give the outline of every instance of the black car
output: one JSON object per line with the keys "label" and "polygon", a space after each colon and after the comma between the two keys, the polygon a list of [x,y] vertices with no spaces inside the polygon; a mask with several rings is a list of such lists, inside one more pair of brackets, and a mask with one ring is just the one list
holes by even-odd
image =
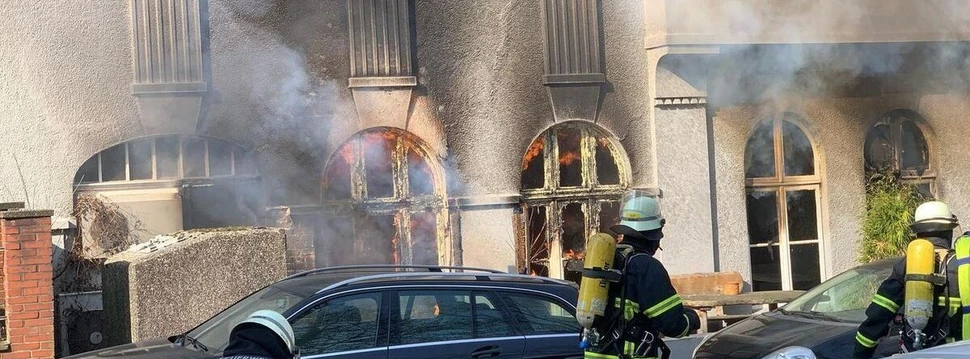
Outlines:
{"label": "black car", "polygon": [[295,275],[275,283],[245,298],[188,332],[171,338],[120,346],[70,357],[75,358],[217,358],[228,344],[228,337],[233,326],[257,310],[270,309],[282,313],[292,324],[302,358],[353,358],[368,359],[443,358],[582,358],[583,352],[578,348],[580,328],[575,318],[575,304],[578,294],[575,283],[540,277],[510,274],[479,269],[429,266],[350,266],[319,269]]}
{"label": "black car", "polygon": [[[822,359],[851,358],[858,327],[865,318],[865,311],[878,287],[891,274],[892,266],[900,259],[896,258],[871,263],[853,268],[822,283],[778,310],[754,316],[734,324],[708,337],[699,345],[694,354],[694,359],[771,359],[780,358]],[[892,338],[879,342],[882,346],[894,344]]]}

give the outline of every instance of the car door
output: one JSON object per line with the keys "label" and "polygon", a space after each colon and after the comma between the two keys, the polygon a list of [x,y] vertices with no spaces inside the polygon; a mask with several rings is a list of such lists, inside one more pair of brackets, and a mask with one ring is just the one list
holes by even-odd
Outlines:
{"label": "car door", "polygon": [[565,301],[554,296],[536,292],[514,291],[506,291],[499,294],[507,308],[511,312],[516,324],[525,335],[525,349],[523,358],[582,358],[583,352],[578,346],[580,339],[581,327],[575,317],[575,309]]}
{"label": "car door", "polygon": [[291,320],[297,345],[300,349],[301,357],[305,359],[321,358],[348,359],[387,359],[386,331],[388,318],[387,301],[387,293],[377,291],[331,297],[317,302],[293,317]]}
{"label": "car door", "polygon": [[513,325],[487,293],[462,289],[411,289],[392,292],[392,304],[391,321],[389,336],[389,357],[397,359],[420,358],[424,359],[487,358],[521,358],[525,343],[524,337],[516,333]]}

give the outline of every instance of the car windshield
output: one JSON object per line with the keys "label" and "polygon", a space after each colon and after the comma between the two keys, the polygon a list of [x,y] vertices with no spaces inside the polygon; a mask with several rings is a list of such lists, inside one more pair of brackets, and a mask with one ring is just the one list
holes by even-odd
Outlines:
{"label": "car windshield", "polygon": [[187,335],[206,347],[209,352],[222,352],[228,344],[229,338],[232,328],[251,314],[259,310],[269,309],[282,313],[306,298],[305,293],[298,293],[273,285],[265,288],[243,299],[191,331]]}
{"label": "car windshield", "polygon": [[808,314],[817,319],[861,323],[865,318],[865,311],[881,282],[889,276],[892,270],[892,263],[887,262],[879,265],[855,268],[845,272],[819,285],[791,302],[782,308],[783,312],[795,315],[800,314]]}

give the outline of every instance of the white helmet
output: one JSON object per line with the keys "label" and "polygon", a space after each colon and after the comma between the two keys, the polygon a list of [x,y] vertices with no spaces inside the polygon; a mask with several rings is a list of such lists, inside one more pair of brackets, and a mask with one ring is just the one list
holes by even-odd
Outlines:
{"label": "white helmet", "polygon": [[628,236],[639,237],[641,232],[654,230],[662,228],[665,224],[665,220],[662,216],[658,199],[653,195],[641,190],[631,190],[624,194],[620,216],[620,224],[611,228],[614,232]]}
{"label": "white helmet", "polygon": [[260,310],[251,314],[247,319],[239,324],[251,323],[263,326],[271,330],[279,336],[286,345],[289,352],[297,358],[299,357],[299,352],[295,342],[295,336],[291,324],[280,313],[270,310]]}
{"label": "white helmet", "polygon": [[910,228],[916,233],[952,230],[957,227],[958,223],[956,216],[952,214],[948,205],[942,202],[936,201],[922,203],[916,210],[914,216],[914,221]]}

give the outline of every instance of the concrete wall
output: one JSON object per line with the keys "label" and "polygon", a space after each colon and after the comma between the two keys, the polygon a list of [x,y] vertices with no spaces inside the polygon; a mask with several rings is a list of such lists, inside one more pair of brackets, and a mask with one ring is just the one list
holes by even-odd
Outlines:
{"label": "concrete wall", "polygon": [[285,257],[285,237],[279,229],[234,229],[236,230],[179,232],[132,248],[108,259],[105,264],[103,293],[106,323],[112,323],[106,328],[105,341],[114,345],[165,337],[181,333],[196,326],[245,296],[286,276]]}

